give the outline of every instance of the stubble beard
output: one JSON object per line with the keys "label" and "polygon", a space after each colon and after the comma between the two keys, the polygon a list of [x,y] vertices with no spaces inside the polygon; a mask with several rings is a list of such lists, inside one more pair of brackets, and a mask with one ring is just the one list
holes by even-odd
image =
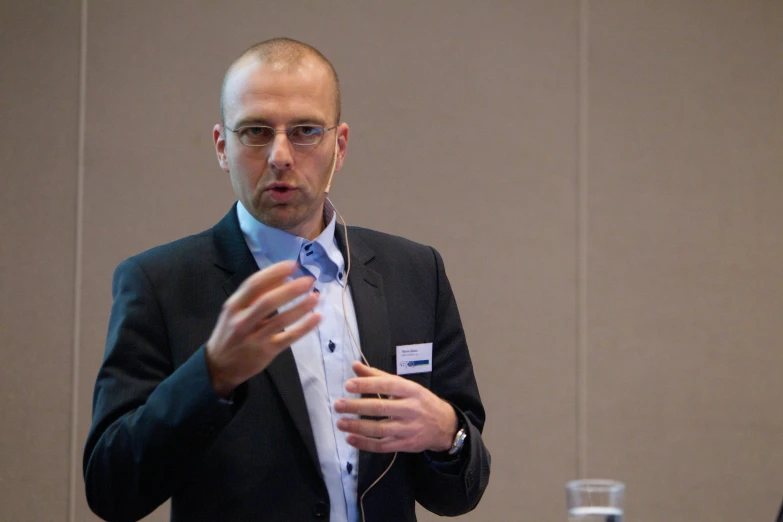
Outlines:
{"label": "stubble beard", "polygon": [[289,232],[294,231],[312,219],[314,215],[322,216],[323,207],[326,197],[324,190],[331,170],[332,161],[330,161],[319,177],[321,182],[316,190],[316,194],[306,193],[305,188],[298,188],[291,201],[280,203],[273,202],[262,192],[257,193],[254,203],[254,217],[267,226]]}

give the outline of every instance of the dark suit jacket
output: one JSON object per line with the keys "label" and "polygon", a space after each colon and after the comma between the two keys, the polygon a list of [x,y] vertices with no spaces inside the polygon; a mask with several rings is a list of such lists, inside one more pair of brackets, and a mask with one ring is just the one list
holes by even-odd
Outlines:
{"label": "dark suit jacket", "polygon": [[[120,263],[113,279],[114,302],[110,319],[105,356],[95,385],[92,427],[87,440],[83,463],[88,503],[95,513],[110,521],[138,520],[172,497],[172,521],[297,521],[329,519],[329,498],[321,473],[301,384],[291,349],[285,351],[264,371],[236,390],[233,406],[220,401],[211,386],[205,360],[204,347],[226,298],[258,268],[245,243],[234,208],[212,229],[151,250]],[[447,472],[433,465],[426,454],[400,454],[391,470],[365,496],[366,521],[415,521],[414,500],[440,515],[458,515],[475,508],[488,482],[490,456],[480,437],[485,418],[454,296],[445,274],[441,256],[433,249],[404,239],[352,226],[349,230],[351,269],[349,279],[363,351],[371,365],[395,375],[396,346],[433,341],[433,372],[407,376],[453,404],[470,431],[458,465]],[[385,470],[392,455],[359,453],[359,496]],[[337,240],[345,255],[343,229],[338,226]]]}

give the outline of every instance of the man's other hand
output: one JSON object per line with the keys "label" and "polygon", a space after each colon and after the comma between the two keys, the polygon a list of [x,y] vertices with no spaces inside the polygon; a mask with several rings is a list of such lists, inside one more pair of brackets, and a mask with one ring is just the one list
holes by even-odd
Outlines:
{"label": "man's other hand", "polygon": [[347,440],[349,444],[361,450],[379,453],[402,452],[418,453],[425,450],[440,452],[450,450],[458,424],[456,414],[452,406],[419,384],[399,376],[389,374],[355,361],[352,366],[357,376],[346,383],[346,390],[352,393],[388,396],[388,399],[375,398],[339,399],[334,403],[337,413],[384,417],[381,421],[366,419],[341,418],[337,425],[339,429],[348,433]]}
{"label": "man's other hand", "polygon": [[[311,293],[313,277],[303,277],[287,281],[295,272],[297,265],[294,261],[285,261],[270,266],[253,274],[234,292],[224,304],[216,325],[206,345],[206,357],[212,383],[219,397],[227,397],[240,384],[264,370],[277,355],[317,326],[322,316],[316,313],[304,318],[318,303],[318,293]],[[300,302],[280,314],[276,313],[279,308],[298,298]],[[284,329],[301,321],[292,328]]]}

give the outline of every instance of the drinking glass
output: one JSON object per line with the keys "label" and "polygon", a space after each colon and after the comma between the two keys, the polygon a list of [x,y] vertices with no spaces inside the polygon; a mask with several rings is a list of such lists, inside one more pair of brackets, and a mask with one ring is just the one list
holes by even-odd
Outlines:
{"label": "drinking glass", "polygon": [[566,494],[569,522],[623,522],[625,487],[623,483],[614,480],[596,479],[574,480],[566,484]]}

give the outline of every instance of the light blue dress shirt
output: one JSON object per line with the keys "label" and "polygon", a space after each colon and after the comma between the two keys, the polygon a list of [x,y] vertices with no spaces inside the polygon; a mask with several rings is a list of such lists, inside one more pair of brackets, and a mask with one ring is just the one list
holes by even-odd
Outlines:
{"label": "light blue dress shirt", "polygon": [[[322,315],[320,325],[291,346],[303,389],[320,465],[330,498],[330,521],[335,522],[358,522],[357,496],[359,451],[346,442],[346,434],[336,427],[338,419],[343,416],[335,412],[333,406],[336,399],[359,396],[345,392],[345,381],[356,376],[351,367],[352,362],[360,359],[360,348],[355,344],[347,325],[352,329],[356,343],[360,343],[354,308],[347,282],[344,259],[334,237],[336,218],[333,211],[330,223],[315,240],[311,241],[265,225],[256,220],[239,201],[237,207],[238,220],[247,245],[260,270],[282,260],[298,260],[300,267],[294,277],[311,276],[315,277],[314,290],[320,293],[319,303],[314,310]],[[281,312],[296,303],[280,308]],[[343,291],[345,304],[345,314],[343,310]]]}

